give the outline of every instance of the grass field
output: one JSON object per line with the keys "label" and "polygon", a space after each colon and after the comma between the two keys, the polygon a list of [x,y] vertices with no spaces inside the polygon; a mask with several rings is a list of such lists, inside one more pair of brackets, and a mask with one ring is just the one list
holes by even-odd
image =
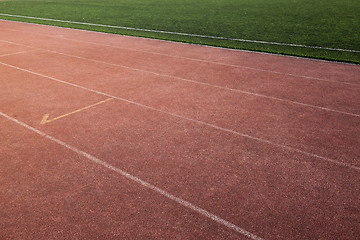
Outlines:
{"label": "grass field", "polygon": [[292,44],[349,50],[353,52],[346,51],[277,45],[265,43],[259,43],[217,39],[161,33],[121,29],[30,19],[0,15],[0,19],[5,19],[38,23],[84,29],[130,35],[217,46],[222,47],[260,51],[356,63],[360,64],[360,1],[355,0],[231,0],[78,0],[1,0],[0,5],[0,13],[90,23],[137,28],[148,29],[240,39]]}

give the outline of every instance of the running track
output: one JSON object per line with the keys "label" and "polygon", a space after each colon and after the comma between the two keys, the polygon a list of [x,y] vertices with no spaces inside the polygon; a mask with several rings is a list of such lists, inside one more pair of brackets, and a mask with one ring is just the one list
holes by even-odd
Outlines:
{"label": "running track", "polygon": [[200,46],[0,20],[0,239],[360,239],[360,66],[354,65]]}

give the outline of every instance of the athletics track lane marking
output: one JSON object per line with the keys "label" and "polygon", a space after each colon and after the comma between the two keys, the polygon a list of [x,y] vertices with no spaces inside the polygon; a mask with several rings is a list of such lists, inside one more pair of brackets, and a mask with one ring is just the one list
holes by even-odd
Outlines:
{"label": "athletics track lane marking", "polygon": [[297,44],[272,42],[257,40],[239,39],[226,37],[210,36],[197,34],[193,34],[177,32],[165,31],[162,30],[144,29],[130,27],[126,27],[109,25],[92,23],[80,22],[70,21],[64,20],[52,19],[36,17],[27,16],[15,15],[0,13],[0,15],[21,18],[35,19],[40,20],[57,22],[77,24],[84,25],[93,26],[97,26],[111,28],[115,28],[129,30],[149,32],[161,33],[177,35],[197,37],[204,38],[235,41],[242,42],[256,43],[274,45],[286,46],[295,47],[315,49],[328,50],[332,51],[347,52],[356,53],[360,53],[360,51],[356,50],[348,49],[333,48],[316,46],[312,46]]}
{"label": "athletics track lane marking", "polygon": [[[62,37],[58,37],[50,35],[30,32],[13,29],[1,28],[9,31],[13,31],[44,36],[57,39],[66,40],[77,42],[90,44],[109,47],[121,49],[126,49],[126,50],[139,52],[169,57],[189,60],[207,63],[225,66],[231,67],[238,68],[248,69],[257,71],[268,72],[276,74],[285,75],[302,78],[305,78],[320,81],[330,82],[349,85],[354,86],[360,86],[360,84],[356,83],[338,81],[309,76],[300,75],[289,73],[280,72],[276,71],[258,68],[251,67],[240,65],[228,64],[219,62],[193,58],[179,56],[167,54],[148,51],[131,49],[110,45],[104,44],[85,41],[73,39]],[[92,31],[78,29],[75,30],[90,32],[93,33]],[[226,50],[234,50],[232,49],[223,49]],[[1,41],[8,42],[5,40],[0,40]],[[55,26],[47,26],[50,27],[57,27]],[[308,59],[311,60],[317,60],[315,59]],[[38,23],[33,25],[39,25]],[[100,31],[95,33],[101,33]],[[149,39],[152,40],[157,40],[155,39]],[[31,22],[27,24],[32,24]],[[17,43],[9,42],[15,44]],[[291,57],[290,55],[286,57]],[[163,40],[158,40],[161,41]],[[21,45],[23,44],[18,44]]]}
{"label": "athletics track lane marking", "polygon": [[[150,71],[134,68],[123,65],[111,63],[106,62],[88,58],[78,56],[59,52],[35,47],[32,48],[57,54],[66,56],[85,60],[109,65],[129,69],[135,71],[151,74],[167,78],[170,78],[178,80],[192,83],[211,87],[230,91],[250,95],[270,99],[297,105],[323,110],[356,117],[360,117],[360,114],[351,113],[343,111],[328,108],[309,104],[294,101],[280,98],[261,94],[257,93],[240,90],[211,84],[194,80],[178,77],[165,74],[162,74]],[[4,40],[0,40],[8,43],[22,46],[31,47],[31,46],[16,43]]]}
{"label": "athletics track lane marking", "polygon": [[[27,53],[35,51],[38,51],[42,49],[37,49],[35,48],[31,50],[28,50],[17,52],[4,54],[0,55],[0,57],[12,56],[15,55]],[[31,48],[33,47],[27,46]],[[2,41],[1,39],[0,41]]]}
{"label": "athletics track lane marking", "polygon": [[141,185],[146,188],[150,189],[167,198],[183,206],[196,212],[201,215],[206,217],[220,224],[241,234],[245,236],[254,240],[263,240],[263,239],[233,224],[187,201],[175,196],[170,193],[128,173],[118,168],[113,166],[108,163],[97,158],[66,143],[62,141],[28,125],[24,123],[1,112],[0,111],[0,115],[6,118],[11,121],[16,123],[27,129],[32,131],[60,145],[88,159],[98,164],[111,170],[116,172],[124,177],[133,181]]}
{"label": "athletics track lane marking", "polygon": [[176,114],[159,109],[133,101],[112,95],[99,91],[85,87],[76,84],[61,80],[22,68],[11,65],[1,62],[2,65],[22,71],[26,72],[45,78],[61,83],[65,84],[92,92],[111,98],[117,99],[121,101],[133,104],[137,106],[161,113],[167,115],[188,121],[195,123],[225,132],[240,136],[246,138],[280,148],[284,149],[288,151],[300,153],[300,154],[319,159],[326,162],[332,163],[336,165],[352,169],[360,172],[360,166],[353,165],[329,158],[318,155],[285,145],[276,143],[268,140],[252,136],[229,129],[217,126],[213,124],[208,123],[198,120]]}
{"label": "athletics track lane marking", "polygon": [[106,99],[91,105],[76,110],[62,115],[51,119],[47,119],[49,118],[49,114],[45,114],[40,124],[46,124],[54,121],[68,116],[79,112],[96,106],[104,103],[114,99],[115,98],[108,98]]}

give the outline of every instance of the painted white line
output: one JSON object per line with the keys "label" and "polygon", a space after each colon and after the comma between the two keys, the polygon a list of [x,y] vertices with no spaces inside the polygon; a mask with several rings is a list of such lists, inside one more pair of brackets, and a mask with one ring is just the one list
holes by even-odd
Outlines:
{"label": "painted white line", "polygon": [[30,50],[18,52],[11,53],[0,55],[0,57],[3,57],[15,55],[27,53],[34,51],[36,51],[39,49],[34,49]]}
{"label": "painted white line", "polygon": [[[213,64],[225,66],[237,68],[248,69],[252,70],[257,71],[267,72],[281,75],[285,75],[295,77],[310,79],[318,81],[330,82],[335,83],[348,85],[360,87],[360,83],[355,83],[340,81],[325,79],[317,77],[308,76],[289,73],[275,71],[266,69],[250,67],[242,65],[229,64],[201,59],[195,58],[184,57],[176,55],[167,54],[136,49],[132,49],[111,45],[92,42],[73,39],[69,38],[53,36],[53,35],[44,34],[32,32],[28,32],[14,29],[2,28],[8,31],[14,31],[42,36],[46,36],[46,37],[58,39],[71,41],[76,42],[90,44],[108,47],[119,49],[125,49],[123,50],[138,52],[163,56],[188,60]],[[1,41],[20,45],[24,45],[17,43],[11,42],[4,40],[0,40]],[[75,30],[82,31],[88,31],[86,30],[77,29]],[[310,62],[316,59],[308,59]],[[265,54],[267,53],[258,52],[261,54]],[[223,49],[226,50],[233,50],[231,49]],[[51,27],[57,27],[55,26],[48,26]],[[336,63],[334,62],[327,62],[330,63]],[[26,24],[32,24],[31,22]],[[155,40],[157,39],[149,39],[151,40]],[[158,41],[162,41],[164,40],[156,40]],[[291,57],[290,55],[285,57]],[[95,32],[98,33],[103,33],[101,32]],[[34,25],[39,25],[38,23]],[[210,47],[209,45],[205,47]],[[109,33],[104,33],[107,34]],[[128,37],[130,36],[125,36]],[[319,61],[321,60],[316,60]]]}
{"label": "painted white line", "polygon": [[167,31],[157,30],[126,27],[109,25],[90,23],[72,21],[53,19],[35,17],[27,16],[15,15],[0,13],[1,16],[7,16],[19,18],[32,19],[47,21],[66,23],[77,24],[81,25],[94,26],[110,28],[129,30],[138,31],[150,32],[168,34],[186,36],[205,38],[222,40],[226,40],[242,42],[254,43],[271,45],[275,45],[295,47],[326,50],[345,52],[360,53],[360,51],[356,50],[346,49],[334,48],[315,46],[310,46],[298,44],[273,42],[254,40],[240,39],[224,37],[212,36],[184,33]]}
{"label": "painted white line", "polygon": [[[207,83],[194,80],[177,77],[170,75],[157,73],[155,72],[144,70],[126,66],[125,65],[115,64],[88,58],[78,56],[45,49],[40,48],[36,48],[36,49],[53,53],[70,57],[103,64],[119,67],[136,71],[140,72],[154,75],[166,78],[171,78],[177,80],[183,81],[206,86],[210,87],[234,92],[259,97],[273,100],[301,106],[306,107],[314,108],[319,110],[333,112],[338,114],[342,114],[356,117],[360,117],[360,114],[358,114],[337,110],[319,106],[308,104],[290,100],[280,98],[261,94],[247,91],[220,86]],[[18,45],[25,46],[30,47],[22,44],[13,43]],[[10,41],[0,40],[4,42],[11,43]]]}
{"label": "painted white line", "polygon": [[[65,37],[59,38],[54,36],[50,36],[59,39],[63,39],[71,41],[96,45],[114,48],[121,49],[129,51],[133,51],[150,54],[175,58],[206,63],[237,68],[248,69],[252,70],[272,73],[277,74],[286,75],[295,77],[304,78],[320,81],[331,82],[336,83],[356,86],[360,86],[360,84],[354,83],[345,82],[333,80],[319,78],[315,77],[299,75],[296,74],[286,73],[270,70],[239,65],[229,64],[201,59],[185,57],[181,56],[167,54],[147,51],[141,50],[130,49],[128,48],[110,45],[91,42],[72,39],[68,38],[63,38]],[[49,38],[49,35],[45,35],[48,36]]]}
{"label": "painted white line", "polygon": [[145,73],[160,76],[166,78],[170,78],[178,80],[206,86],[210,87],[234,92],[259,97],[273,100],[292,104],[297,105],[313,108],[325,111],[334,112],[339,114],[343,114],[356,117],[360,117],[360,114],[358,114],[337,110],[319,106],[308,104],[290,100],[280,98],[266,95],[237,89],[220,86],[207,83],[189,79],[174,76],[165,74],[162,74],[150,71],[135,68],[117,64],[110,63],[93,59],[86,58],[69,54],[61,53],[56,51],[50,50],[46,50],[46,51],[61,55],[80,59],[113,66],[129,69],[131,70]]}
{"label": "painted white line", "polygon": [[25,69],[4,63],[0,62],[2,65],[22,71],[58,82],[75,87],[86,90],[86,91],[93,92],[105,96],[112,98],[138,106],[144,108],[167,115],[205,126],[225,132],[240,136],[246,138],[273,146],[293,152],[299,153],[306,156],[319,159],[326,162],[332,163],[336,165],[352,169],[360,172],[360,167],[325,157],[298,149],[285,145],[280,144],[264,139],[237,132],[233,130],[221,127],[215,125],[173,113],[169,112],[136,102],[99,91],[85,87],[72,83],[61,80],[48,76]]}
{"label": "painted white line", "polygon": [[16,123],[27,129],[32,131],[60,145],[94,162],[119,174],[128,179],[141,185],[146,188],[150,189],[167,198],[181,205],[198,213],[199,214],[216,222],[245,236],[251,239],[256,240],[263,240],[259,237],[237,226],[232,223],[221,218],[193,204],[187,201],[173,195],[147,182],[124,171],[110,164],[95,157],[90,154],[80,150],[62,141],[28,125],[24,123],[1,112],[0,111],[0,115],[6,118],[11,121]]}
{"label": "painted white line", "polygon": [[[304,59],[310,61],[319,62],[323,62],[335,64],[349,65],[358,66],[358,64],[354,63],[346,62],[342,62],[320,59],[305,57],[286,55],[278,53],[264,52],[252,50],[239,49],[219,47],[217,46],[205,45],[197,44],[193,43],[179,42],[168,40],[159,39],[134,36],[127,35],[114,33],[110,33],[91,30],[81,29],[76,29],[68,27],[64,27],[52,25],[46,25],[37,23],[27,22],[16,21],[12,20],[0,19],[0,21],[13,22],[21,24],[35,25],[44,27],[55,28],[59,28],[86,32],[93,33],[108,35],[115,35],[124,37],[145,39],[149,41],[159,41],[166,42],[174,44],[189,45],[200,46],[205,48],[209,48],[220,49],[226,51],[237,52],[241,52],[254,53],[263,55],[282,56],[287,58]],[[49,35],[41,34],[40,35],[48,36]],[[285,72],[281,74],[286,74]],[[20,30],[15,30],[18,31]]]}

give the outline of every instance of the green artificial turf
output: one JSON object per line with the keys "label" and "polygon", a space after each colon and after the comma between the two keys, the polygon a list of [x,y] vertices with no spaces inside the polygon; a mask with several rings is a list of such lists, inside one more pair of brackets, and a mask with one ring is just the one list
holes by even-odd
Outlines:
{"label": "green artificial turf", "polygon": [[0,15],[0,19],[6,19],[77,28],[114,33],[178,41],[231,48],[252,50],[308,57],[356,63],[360,64],[360,0],[354,0],[196,0],[4,0],[0,1],[0,13],[100,24],[195,34],[231,38],[306,45],[330,48],[354,50],[359,52],[345,52],[341,51],[274,45],[262,43],[251,43],[238,41],[213,39],[169,34],[91,26],[3,16]]}

